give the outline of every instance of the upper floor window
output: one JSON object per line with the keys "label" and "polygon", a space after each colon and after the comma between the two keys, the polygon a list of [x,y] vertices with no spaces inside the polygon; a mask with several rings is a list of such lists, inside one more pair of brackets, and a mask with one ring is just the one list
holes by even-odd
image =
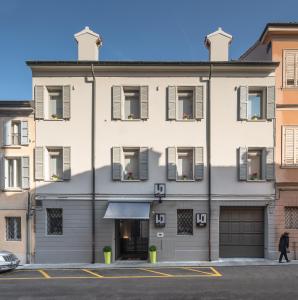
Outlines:
{"label": "upper floor window", "polygon": [[285,167],[298,167],[298,126],[283,126],[283,130],[282,143],[283,147],[282,152],[282,165]]}
{"label": "upper floor window", "polygon": [[29,121],[18,120],[8,120],[3,122],[3,146],[9,146],[28,145],[29,143],[28,122]]}
{"label": "upper floor window", "polygon": [[240,86],[238,92],[239,90],[238,113],[238,120],[247,120],[251,121],[266,120],[270,120],[275,118],[275,86],[266,86],[268,87],[260,86]]}
{"label": "upper floor window", "polygon": [[9,241],[17,241],[21,240],[21,217],[6,217],[6,240]]}
{"label": "upper floor window", "polygon": [[70,180],[71,176],[71,147],[57,147],[35,147],[35,180],[58,181],[66,180]]}
{"label": "upper floor window", "polygon": [[239,180],[247,181],[274,180],[274,148],[270,147],[266,148],[253,148],[240,147],[238,153],[238,157],[239,163],[238,161]]}
{"label": "upper floor window", "polygon": [[29,157],[25,156],[23,157],[5,157],[5,167],[4,171],[5,183],[5,189],[25,189],[29,188],[30,183],[29,180],[30,175],[29,172]]}
{"label": "upper floor window", "polygon": [[195,86],[191,87],[187,86],[169,86],[167,93],[167,108],[168,120],[198,120],[203,119],[204,111],[203,113],[204,91],[203,86]]}
{"label": "upper floor window", "polygon": [[258,120],[265,119],[266,117],[264,111],[265,113],[265,96],[264,98],[265,91],[261,89],[260,90],[250,89],[248,94],[248,98],[247,113],[248,120]]}
{"label": "upper floor window", "polygon": [[112,86],[112,118],[115,120],[140,120],[140,119],[144,120],[148,119],[148,103],[149,97],[148,90],[148,86]]}
{"label": "upper floor window", "polygon": [[196,180],[198,181],[203,179],[204,171],[203,151],[203,147],[169,147],[167,150],[167,174],[168,180],[179,181],[191,181]]}
{"label": "upper floor window", "polygon": [[71,88],[69,85],[63,86],[47,86],[37,85],[34,92],[35,108],[35,119],[57,120],[66,119],[70,119],[71,108],[70,104],[71,100]]}
{"label": "upper floor window", "polygon": [[289,87],[298,87],[298,50],[285,50],[284,53],[284,86]]}
{"label": "upper floor window", "polygon": [[53,120],[62,119],[63,117],[63,105],[62,92],[62,88],[48,88],[49,101],[48,104],[48,119],[55,119]]}
{"label": "upper floor window", "polygon": [[113,180],[121,181],[140,180],[148,180],[148,155],[149,151],[147,147],[112,147],[112,176]]}

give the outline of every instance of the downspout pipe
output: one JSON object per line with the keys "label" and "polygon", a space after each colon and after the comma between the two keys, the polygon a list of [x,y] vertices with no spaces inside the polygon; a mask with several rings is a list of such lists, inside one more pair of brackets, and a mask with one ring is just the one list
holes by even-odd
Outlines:
{"label": "downspout pipe", "polygon": [[29,230],[30,222],[31,204],[31,197],[30,190],[28,191],[27,200],[27,204],[26,221],[26,263],[29,264],[31,260],[30,257],[30,228]]}
{"label": "downspout pipe", "polygon": [[206,108],[207,112],[206,113],[207,115],[206,130],[207,156],[207,162],[208,184],[208,235],[208,258],[210,262],[212,259],[211,250],[211,212],[212,214],[211,203],[212,199],[211,197],[212,193],[211,176],[211,88],[212,68],[212,64],[210,64],[209,71],[208,88],[207,103]]}
{"label": "downspout pipe", "polygon": [[91,64],[91,70],[93,79],[92,84],[92,107],[91,128],[91,168],[92,184],[92,193],[91,191],[92,197],[91,201],[92,217],[92,259],[91,263],[94,264],[95,262],[95,230],[95,197],[96,193],[95,188],[95,148],[96,128],[95,124],[96,120],[96,80],[94,70],[94,66],[95,65]]}

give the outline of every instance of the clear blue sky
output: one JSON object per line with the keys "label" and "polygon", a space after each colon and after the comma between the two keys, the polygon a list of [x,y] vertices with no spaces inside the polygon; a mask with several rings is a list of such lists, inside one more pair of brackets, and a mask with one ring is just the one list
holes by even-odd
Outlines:
{"label": "clear blue sky", "polygon": [[104,37],[100,55],[100,60],[207,60],[207,53],[203,43],[205,35],[215,30],[220,26],[234,38],[231,48],[230,56],[234,60],[257,39],[267,22],[289,22],[298,21],[298,0],[292,0],[182,0],[53,0],[1,0],[0,9],[1,54],[0,59],[0,99],[31,99],[31,72],[25,64],[25,60],[76,60],[77,50],[73,35],[87,26]]}

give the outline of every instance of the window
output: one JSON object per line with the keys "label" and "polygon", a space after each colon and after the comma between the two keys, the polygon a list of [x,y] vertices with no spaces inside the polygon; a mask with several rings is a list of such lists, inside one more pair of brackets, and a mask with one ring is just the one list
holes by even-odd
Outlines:
{"label": "window", "polygon": [[123,149],[124,163],[124,172],[123,176],[124,180],[139,180],[139,149],[125,148]]}
{"label": "window", "polygon": [[193,210],[191,209],[178,209],[177,212],[177,234],[180,235],[192,235],[193,233]]}
{"label": "window", "polygon": [[183,120],[187,120],[194,119],[194,90],[191,88],[184,88],[180,87],[177,89],[178,105],[178,119]]}
{"label": "window", "polygon": [[265,118],[264,109],[264,91],[260,90],[249,90],[248,98],[248,102],[247,111],[248,120],[258,120],[263,119]]}
{"label": "window", "polygon": [[47,234],[50,235],[62,235],[63,233],[63,209],[59,208],[48,208],[46,209],[47,215]]}
{"label": "window", "polygon": [[21,188],[22,184],[22,176],[21,167],[22,161],[21,163],[21,158],[6,158],[5,161],[5,180],[6,182],[5,187],[8,188]]}
{"label": "window", "polygon": [[12,121],[11,124],[11,144],[14,145],[20,145],[21,143],[20,139],[21,135],[20,134],[21,130],[20,125],[21,123],[17,121]]}
{"label": "window", "polygon": [[55,149],[51,148],[49,150],[48,148],[49,166],[49,179],[54,181],[63,179],[63,150],[59,148]]}
{"label": "window", "polygon": [[136,119],[140,119],[140,91],[138,87],[125,87],[123,88],[124,94],[124,115],[125,119],[130,120]]}
{"label": "window", "polygon": [[298,229],[298,207],[285,207],[285,225],[286,229]]}
{"label": "window", "polygon": [[17,241],[21,240],[21,217],[6,217],[6,240],[9,241]]}
{"label": "window", "polygon": [[286,87],[297,87],[298,85],[298,50],[286,50],[284,53],[284,82]]}
{"label": "window", "polygon": [[283,126],[283,132],[282,143],[283,147],[282,156],[282,163],[284,167],[298,167],[298,126]]}
{"label": "window", "polygon": [[63,117],[63,103],[62,92],[62,88],[58,88],[54,89],[49,88],[48,90],[49,98],[49,119],[54,119],[52,120],[58,119],[62,119]]}
{"label": "window", "polygon": [[259,150],[249,149],[247,155],[248,176],[248,180],[261,180],[262,178],[262,150]]}
{"label": "window", "polygon": [[177,149],[177,179],[180,180],[192,180],[194,179],[193,172],[194,163],[193,162],[193,149],[187,149],[179,148],[181,149]]}

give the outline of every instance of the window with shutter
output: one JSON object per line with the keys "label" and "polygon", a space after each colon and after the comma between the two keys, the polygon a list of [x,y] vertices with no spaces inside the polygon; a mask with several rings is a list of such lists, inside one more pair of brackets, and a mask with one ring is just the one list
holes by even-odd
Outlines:
{"label": "window with shutter", "polygon": [[298,85],[298,50],[285,50],[284,55],[284,86],[289,87],[297,87]]}
{"label": "window with shutter", "polygon": [[283,132],[282,143],[283,147],[282,158],[282,165],[285,167],[298,167],[298,126],[283,126]]}
{"label": "window with shutter", "polygon": [[123,179],[126,180],[139,180],[140,178],[140,153],[140,149],[138,148],[123,148],[124,167],[123,172]]}

